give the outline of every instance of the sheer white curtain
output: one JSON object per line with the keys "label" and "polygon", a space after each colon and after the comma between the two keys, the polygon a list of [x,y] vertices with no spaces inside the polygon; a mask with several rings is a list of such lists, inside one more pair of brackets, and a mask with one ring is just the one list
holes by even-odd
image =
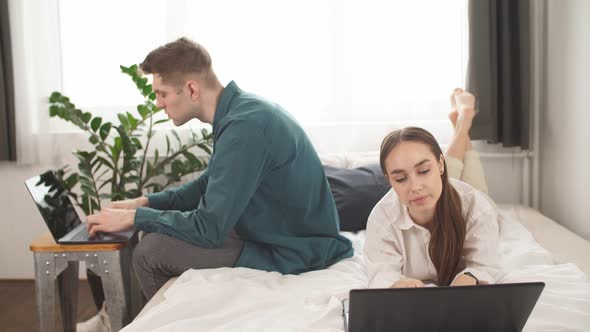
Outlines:
{"label": "sheer white curtain", "polygon": [[286,3],[269,0],[252,0],[245,2],[235,2],[219,1],[205,6],[199,2],[187,1],[186,19],[188,36],[205,44],[212,54],[217,72],[222,79],[236,79],[243,87],[278,101],[303,122],[386,121],[438,119],[445,117],[440,112],[448,107],[448,96],[453,87],[463,85],[466,57],[466,1],[384,1],[376,0],[360,1],[348,0],[322,1],[304,0]]}
{"label": "sheer white curtain", "polygon": [[[214,68],[224,84],[233,79],[243,88],[281,104],[301,122],[320,151],[377,150],[380,138],[392,127],[409,124],[421,125],[433,131],[443,142],[449,138],[450,128],[447,122],[448,98],[452,88],[463,85],[467,57],[466,0],[437,1],[433,0],[405,1],[302,0],[294,2],[264,0],[236,1],[143,0],[113,1],[35,0],[23,2],[12,0],[22,12],[17,18],[26,38],[21,67],[29,73],[23,87],[29,104],[22,108],[29,118],[18,119],[22,134],[27,128],[29,138],[39,134],[64,137],[74,129],[61,120],[48,120],[46,99],[51,91],[58,90],[67,95],[81,108],[114,120],[118,112],[133,110],[141,98],[129,80],[120,72],[118,66],[141,62],[149,50],[181,36],[187,36],[204,45],[212,55]],[[42,58],[30,50],[46,44]],[[31,17],[31,9],[38,12],[38,17]],[[201,126],[196,120],[186,126]],[[23,155],[34,155],[34,148]],[[62,144],[65,152],[71,146]]]}
{"label": "sheer white curtain", "polygon": [[17,152],[18,163],[27,164],[38,162],[42,158],[46,160],[50,159],[49,152],[52,145],[46,134],[50,131],[47,112],[42,111],[47,105],[46,99],[42,96],[48,96],[51,88],[57,89],[61,88],[61,74],[59,70],[59,48],[55,47],[59,38],[57,29],[50,31],[49,27],[57,27],[56,1],[26,1],[10,0],[9,4],[14,73],[16,120]]}

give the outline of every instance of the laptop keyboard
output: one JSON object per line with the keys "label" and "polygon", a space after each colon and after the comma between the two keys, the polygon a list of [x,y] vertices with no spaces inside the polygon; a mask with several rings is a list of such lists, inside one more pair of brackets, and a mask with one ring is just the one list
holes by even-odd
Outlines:
{"label": "laptop keyboard", "polygon": [[87,228],[83,227],[85,228],[81,228],[72,238],[72,240],[76,241],[83,240],[90,238],[90,234],[88,232]]}

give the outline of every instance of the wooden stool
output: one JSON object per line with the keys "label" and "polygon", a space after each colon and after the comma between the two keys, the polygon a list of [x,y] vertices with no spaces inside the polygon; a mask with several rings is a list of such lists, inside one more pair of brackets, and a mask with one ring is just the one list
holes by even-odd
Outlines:
{"label": "wooden stool", "polygon": [[77,316],[79,261],[85,261],[87,268],[101,277],[104,291],[106,308],[110,321],[112,331],[117,331],[123,328],[139,310],[141,298],[137,283],[131,269],[131,259],[133,249],[137,243],[138,239],[137,233],[126,243],[102,244],[72,244],[65,245],[57,244],[49,232],[32,241],[29,249],[34,253],[37,308],[41,331],[54,331],[55,323],[55,282],[57,278],[63,325],[65,331],[76,331]]}

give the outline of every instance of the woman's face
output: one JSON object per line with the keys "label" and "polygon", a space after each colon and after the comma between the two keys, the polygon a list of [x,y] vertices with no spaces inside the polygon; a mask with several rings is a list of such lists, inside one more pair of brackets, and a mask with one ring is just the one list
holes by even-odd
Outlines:
{"label": "woman's face", "polygon": [[411,215],[414,216],[434,215],[435,208],[442,191],[442,182],[441,175],[443,172],[443,157],[438,161],[427,144],[419,142],[406,141],[398,144],[389,154],[385,160],[385,168],[387,172],[387,177],[390,184],[397,194],[402,203],[408,208]]}

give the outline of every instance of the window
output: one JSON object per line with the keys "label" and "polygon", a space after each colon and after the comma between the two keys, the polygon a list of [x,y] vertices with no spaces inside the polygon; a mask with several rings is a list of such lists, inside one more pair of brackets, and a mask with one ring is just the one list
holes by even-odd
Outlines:
{"label": "window", "polygon": [[415,121],[439,119],[446,120],[449,96],[454,87],[463,86],[467,59],[467,14],[465,1],[316,1],[306,0],[286,3],[266,0],[232,3],[230,11],[225,1],[208,4],[189,2],[185,13],[208,13],[195,19],[185,18],[187,22],[186,31],[189,36],[203,43],[210,51],[220,77],[225,80],[234,79],[244,88],[279,102],[303,122]]}
{"label": "window", "polygon": [[81,109],[91,111],[95,114],[101,113],[108,121],[117,121],[116,113],[135,110],[136,105],[143,102],[143,98],[129,78],[121,72],[119,65],[129,66],[141,62],[149,51],[167,41],[166,28],[166,2],[158,0],[126,1],[103,0],[97,2],[63,0],[59,1],[59,28],[61,43],[63,92]]}
{"label": "window", "polygon": [[63,0],[60,4],[60,19],[64,92],[83,107],[115,111],[119,108],[133,106],[141,100],[133,85],[120,72],[118,66],[141,62],[150,50],[184,34],[203,44],[211,53],[216,71],[224,84],[233,79],[243,88],[278,102],[302,122],[381,121],[444,119],[448,108],[448,96],[453,87],[463,86],[466,62],[466,1],[312,1],[280,2],[269,0],[235,1],[103,1],[95,3]]}
{"label": "window", "polygon": [[[279,103],[299,120],[306,129],[329,126],[335,136],[348,135],[353,127],[355,137],[360,137],[375,124],[403,123],[443,128],[443,136],[449,138],[451,130],[447,119],[449,95],[454,87],[463,86],[467,59],[467,0],[438,1],[434,0],[399,1],[307,0],[282,2],[267,0],[236,1],[141,0],[84,2],[69,0],[40,1],[34,5],[14,3],[22,8],[25,38],[38,54],[46,54],[50,48],[51,64],[42,64],[45,58],[26,56],[22,60],[32,62],[37,70],[27,74],[36,77],[49,77],[31,100],[42,100],[53,90],[60,90],[81,108],[102,116],[104,120],[116,121],[116,113],[133,110],[142,100],[129,78],[120,72],[119,66],[141,62],[150,50],[181,36],[187,36],[204,45],[212,55],[214,68],[224,85],[233,79],[244,89]],[[38,128],[54,133],[74,128],[62,121],[32,114],[39,118],[39,125],[31,125],[33,132]],[[31,8],[46,6],[48,10],[38,10],[37,19],[31,15]],[[39,105],[34,114],[44,114],[47,105]],[[311,134],[314,144],[323,139],[320,135]],[[49,39],[39,44],[31,43],[34,38]],[[47,22],[47,31],[34,32]],[[187,126],[203,126],[195,120]]]}

